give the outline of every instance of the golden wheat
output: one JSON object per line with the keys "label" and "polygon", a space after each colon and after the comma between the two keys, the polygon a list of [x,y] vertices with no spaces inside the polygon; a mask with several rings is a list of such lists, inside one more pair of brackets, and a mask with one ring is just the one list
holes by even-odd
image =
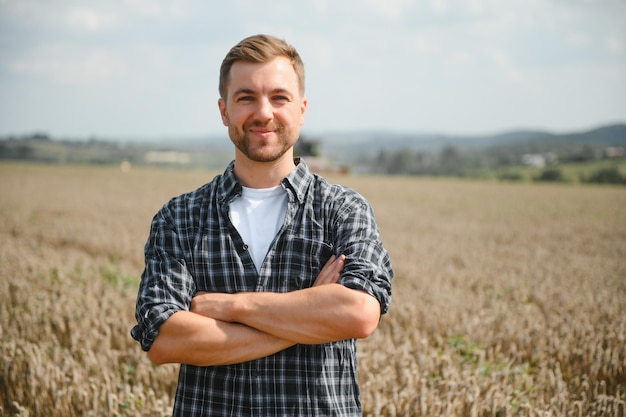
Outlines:
{"label": "golden wheat", "polygon": [[[365,416],[625,416],[626,410],[626,189],[613,187],[513,184],[451,180],[346,176],[330,179],[358,189],[372,203],[396,272],[392,308],[372,337],[359,342],[359,374]],[[126,172],[110,167],[44,166],[0,163],[0,394],[0,416],[166,416],[171,410],[177,375],[176,365],[154,367],[129,336],[145,241],[151,217],[168,198],[194,188],[211,179],[213,173],[139,169]]]}

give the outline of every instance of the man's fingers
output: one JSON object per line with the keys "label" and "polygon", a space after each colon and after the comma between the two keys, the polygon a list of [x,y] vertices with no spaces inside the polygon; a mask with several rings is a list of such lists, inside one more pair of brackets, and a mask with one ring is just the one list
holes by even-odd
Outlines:
{"label": "man's fingers", "polygon": [[320,272],[313,285],[314,286],[323,285],[325,284],[336,283],[339,279],[341,271],[343,268],[345,259],[345,255],[341,255],[337,258],[334,254],[326,263]]}

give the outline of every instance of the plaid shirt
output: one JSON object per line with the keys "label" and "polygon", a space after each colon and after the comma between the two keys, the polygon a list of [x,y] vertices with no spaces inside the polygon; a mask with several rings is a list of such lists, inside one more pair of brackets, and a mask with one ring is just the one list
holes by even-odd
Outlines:
{"label": "plaid shirt", "polygon": [[[386,312],[390,303],[392,270],[388,256],[380,241],[373,211],[364,198],[351,189],[331,184],[311,173],[304,162],[297,160],[298,166],[281,183],[288,194],[288,207],[284,224],[272,244],[258,274],[245,244],[228,218],[229,203],[241,194],[241,187],[233,173],[234,162],[230,164],[226,171],[195,191],[172,199],[154,217],[145,250],[146,263],[138,294],[136,312],[137,325],[130,332],[146,352],[150,348],[162,323],[177,311],[189,309],[192,297],[199,291],[231,293],[261,291],[282,293],[310,287],[324,264],[332,254],[346,254],[346,259],[339,283],[349,288],[367,291],[380,302],[382,314]],[[348,340],[316,345],[296,345],[268,357],[228,366],[200,367],[181,364],[173,416],[360,416],[361,412],[356,372],[356,340]]]}

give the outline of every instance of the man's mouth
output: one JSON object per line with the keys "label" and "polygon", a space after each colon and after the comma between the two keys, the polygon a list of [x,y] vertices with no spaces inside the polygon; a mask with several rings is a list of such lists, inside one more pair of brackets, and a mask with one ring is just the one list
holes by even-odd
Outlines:
{"label": "man's mouth", "polygon": [[278,127],[274,126],[253,126],[249,128],[249,131],[255,135],[261,137],[268,137],[272,135],[277,133],[279,131]]}

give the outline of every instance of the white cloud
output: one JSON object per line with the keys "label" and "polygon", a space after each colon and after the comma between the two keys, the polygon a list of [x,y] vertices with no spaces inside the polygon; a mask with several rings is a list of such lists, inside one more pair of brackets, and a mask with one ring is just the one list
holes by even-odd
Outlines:
{"label": "white cloud", "polygon": [[125,0],[130,9],[131,10],[139,14],[155,17],[162,17],[178,19],[184,18],[188,15],[187,11],[189,7],[188,2],[184,0]]}
{"label": "white cloud", "polygon": [[300,50],[307,50],[306,54],[304,54],[303,58],[306,62],[308,57],[315,57],[315,66],[318,68],[328,68],[332,67],[335,51],[333,43],[326,37],[319,34],[309,34],[302,39],[302,45],[297,47]]}
{"label": "white cloud", "polygon": [[401,18],[407,10],[411,8],[412,4],[411,0],[368,0],[367,3],[373,10],[377,14],[382,15],[391,20],[395,20]]}
{"label": "white cloud", "polygon": [[448,10],[448,5],[446,0],[430,0],[430,6],[432,10],[436,13],[441,14],[446,13]]}
{"label": "white cloud", "polygon": [[81,30],[92,31],[96,31],[114,26],[118,21],[117,17],[112,14],[87,8],[79,7],[69,9],[66,13],[66,21],[69,25],[71,27]]}
{"label": "white cloud", "polygon": [[311,3],[314,9],[315,10],[320,13],[324,13],[328,11],[329,4],[328,0],[309,0]]}
{"label": "white cloud", "polygon": [[62,46],[52,46],[38,50],[32,55],[14,59],[9,66],[14,73],[39,76],[50,79],[55,82],[69,84],[89,84],[95,82],[102,82],[123,75],[126,71],[126,66],[124,61],[118,53],[104,49],[94,49],[81,56],[77,51],[71,51]]}
{"label": "white cloud", "polygon": [[591,39],[590,35],[586,32],[580,31],[575,32],[570,32],[567,36],[567,43],[575,47],[588,47],[591,43]]}
{"label": "white cloud", "polygon": [[439,44],[430,37],[422,34],[418,34],[411,37],[411,44],[414,51],[420,54],[431,54],[439,52],[441,48],[440,48]]}
{"label": "white cloud", "polygon": [[485,9],[484,2],[481,0],[467,0],[466,7],[467,5],[468,10],[474,14],[481,14],[483,13]]}
{"label": "white cloud", "polygon": [[[624,83],[626,80],[626,73],[623,68],[616,65],[611,65],[602,68],[599,72],[601,78],[611,83],[618,83],[625,87]],[[621,90],[626,92],[626,89]]]}
{"label": "white cloud", "polygon": [[617,56],[621,56],[623,52],[623,40],[615,36],[612,36],[605,40],[605,45],[607,52],[611,55]]}
{"label": "white cloud", "polygon": [[522,72],[519,69],[515,67],[509,55],[503,51],[495,48],[489,48],[487,51],[487,55],[496,66],[496,67],[500,69],[506,80],[518,82],[523,80]]}
{"label": "white cloud", "polygon": [[468,66],[476,64],[476,57],[472,54],[468,52],[464,51],[457,51],[450,56],[449,61],[452,65]]}

